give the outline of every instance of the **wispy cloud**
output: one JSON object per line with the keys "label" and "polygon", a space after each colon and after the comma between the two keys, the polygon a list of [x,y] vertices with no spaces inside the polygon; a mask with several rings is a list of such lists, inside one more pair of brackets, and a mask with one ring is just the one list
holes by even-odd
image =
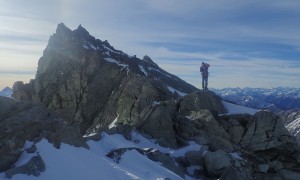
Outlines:
{"label": "wispy cloud", "polygon": [[[153,58],[160,66],[199,87],[200,79],[198,70],[201,62],[206,61],[212,64],[211,70],[210,86],[217,87],[240,86],[263,87],[286,86],[299,86],[299,82],[296,78],[300,76],[300,39],[299,35],[300,27],[300,3],[296,0],[285,1],[279,0],[254,0],[250,1],[230,0],[217,0],[213,1],[199,0],[184,1],[180,0],[129,0],[125,1],[113,0],[108,1],[102,0],[77,1],[65,0],[55,0],[47,2],[39,2],[32,0],[21,2],[16,0],[0,1],[0,71],[7,69],[18,72],[27,71],[35,71],[38,59],[42,55],[42,51],[46,46],[49,36],[54,33],[57,24],[63,22],[71,28],[76,28],[80,23],[94,36],[103,40],[108,40],[115,48],[120,49],[129,54],[141,57],[146,54]],[[4,82],[3,76],[0,81]]]}

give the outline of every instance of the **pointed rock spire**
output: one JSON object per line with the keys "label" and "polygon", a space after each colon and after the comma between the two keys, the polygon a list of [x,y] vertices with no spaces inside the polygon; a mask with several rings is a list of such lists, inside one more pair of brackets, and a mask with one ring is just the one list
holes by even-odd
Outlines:
{"label": "pointed rock spire", "polygon": [[145,55],[142,60],[143,61],[147,63],[151,64],[157,67],[159,66],[155,63],[153,61],[148,55]]}
{"label": "pointed rock spire", "polygon": [[73,31],[77,36],[82,37],[89,37],[90,35],[88,31],[83,27],[80,25],[82,24],[80,24],[77,29],[76,29]]}
{"label": "pointed rock spire", "polygon": [[62,35],[69,33],[70,33],[73,31],[66,26],[65,25],[64,23],[59,23],[61,24],[58,24],[56,31],[57,34],[61,34]]}

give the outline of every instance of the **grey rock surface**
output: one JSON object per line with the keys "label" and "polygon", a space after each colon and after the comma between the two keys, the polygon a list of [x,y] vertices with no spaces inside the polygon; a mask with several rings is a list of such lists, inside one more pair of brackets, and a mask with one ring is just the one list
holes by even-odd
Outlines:
{"label": "grey rock surface", "polygon": [[18,159],[22,152],[22,148],[26,140],[33,141],[45,138],[57,148],[60,146],[60,143],[65,143],[73,145],[79,147],[87,147],[87,145],[84,141],[80,133],[79,129],[68,125],[60,118],[54,113],[45,108],[43,105],[30,102],[26,101],[22,102],[18,102],[10,98],[0,97],[0,160],[0,172],[9,169]]}
{"label": "grey rock surface", "polygon": [[209,151],[204,154],[204,158],[205,166],[209,175],[215,177],[216,177],[220,176],[227,167],[231,166],[230,157],[224,151],[220,150],[217,151],[213,152],[211,152]]}
{"label": "grey rock surface", "polygon": [[[43,103],[47,107],[63,115],[65,120],[72,124],[79,124],[82,133],[95,131],[105,129],[118,115],[121,122],[133,125],[142,121],[143,116],[152,105],[161,101],[177,98],[178,92],[189,93],[196,91],[196,88],[177,77],[165,71],[152,61],[150,57],[146,56],[142,59],[129,56],[125,53],[119,50],[114,49],[107,41],[102,41],[91,36],[86,29],[81,26],[72,31],[61,22],[58,26],[55,34],[50,37],[49,42],[42,56],[39,61],[37,73],[35,79],[29,84],[15,83],[13,97],[18,100],[28,100],[30,96],[34,101]],[[176,90],[177,93],[170,91],[170,88]],[[30,93],[28,93],[28,89],[31,89]]]}

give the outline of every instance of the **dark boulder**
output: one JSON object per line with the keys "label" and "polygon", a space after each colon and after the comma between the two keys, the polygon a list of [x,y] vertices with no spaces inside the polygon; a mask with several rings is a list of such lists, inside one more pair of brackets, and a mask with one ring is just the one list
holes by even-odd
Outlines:
{"label": "dark boulder", "polygon": [[26,140],[29,141],[34,141],[38,140],[42,138],[46,138],[50,142],[57,148],[60,146],[60,143],[65,143],[80,147],[87,147],[87,145],[84,141],[78,129],[68,125],[58,116],[54,113],[45,108],[43,105],[30,102],[17,102],[9,98],[0,97],[0,158],[0,171],[3,171],[11,168],[11,167],[18,159],[22,152],[21,148],[22,149]]}

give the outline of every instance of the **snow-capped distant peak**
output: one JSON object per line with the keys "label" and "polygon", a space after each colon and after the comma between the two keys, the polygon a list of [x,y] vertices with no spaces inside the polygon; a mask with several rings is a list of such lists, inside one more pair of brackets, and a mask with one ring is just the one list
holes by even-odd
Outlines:
{"label": "snow-capped distant peak", "polygon": [[0,92],[0,96],[11,97],[12,93],[12,89],[8,87],[6,87],[1,91]]}

